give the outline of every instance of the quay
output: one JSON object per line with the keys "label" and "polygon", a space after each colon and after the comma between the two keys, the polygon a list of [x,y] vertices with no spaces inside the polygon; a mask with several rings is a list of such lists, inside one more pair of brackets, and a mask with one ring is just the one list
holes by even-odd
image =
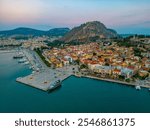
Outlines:
{"label": "quay", "polygon": [[[137,86],[137,83],[134,82],[130,83],[122,81],[116,80],[111,79],[101,78],[90,76],[81,75],[83,76],[81,77],[89,78],[93,79],[106,81],[109,82],[117,83],[127,85],[133,86],[133,87]],[[144,88],[150,88],[150,86],[148,85],[141,84],[140,86]]]}
{"label": "quay", "polygon": [[52,70],[50,69],[49,71],[37,72],[34,73],[25,77],[20,77],[16,79],[16,81],[30,86],[44,91],[48,91],[50,85],[55,81],[60,80],[62,81],[66,79],[72,75],[70,74],[62,74],[62,73],[57,71],[57,72],[56,74],[56,70]]}

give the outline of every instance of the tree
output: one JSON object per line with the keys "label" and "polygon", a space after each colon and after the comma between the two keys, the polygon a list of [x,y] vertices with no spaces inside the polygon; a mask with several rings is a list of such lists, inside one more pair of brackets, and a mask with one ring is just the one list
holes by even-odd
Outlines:
{"label": "tree", "polygon": [[131,80],[129,78],[124,81],[129,82],[131,81]]}
{"label": "tree", "polygon": [[80,66],[80,69],[87,69],[89,67],[87,65],[83,64]]}
{"label": "tree", "polygon": [[78,58],[75,62],[79,65],[80,61]]}

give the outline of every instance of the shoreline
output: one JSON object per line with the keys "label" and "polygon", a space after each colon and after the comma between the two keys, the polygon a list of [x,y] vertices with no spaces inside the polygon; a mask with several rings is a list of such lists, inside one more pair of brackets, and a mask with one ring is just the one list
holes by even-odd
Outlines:
{"label": "shoreline", "polygon": [[15,53],[17,51],[15,49],[5,50],[1,50],[0,48],[0,54],[11,53]]}
{"label": "shoreline", "polygon": [[[61,77],[61,80],[63,81],[67,79],[71,76],[79,77],[83,78],[82,77],[98,80],[102,80],[103,81],[115,83],[122,84],[134,87],[138,85],[138,84],[133,82],[131,83],[126,82],[117,80],[109,79],[105,78],[101,78],[88,75],[87,76],[83,75],[81,75],[79,76],[70,72],[69,74],[69,76],[65,71],[66,75],[68,75],[68,76],[64,78]],[[46,85],[43,89],[42,85],[41,88],[38,83],[38,85],[34,83],[32,85],[32,80],[29,84],[26,80],[24,81],[23,81],[18,77],[16,80],[17,82],[22,83],[29,86],[45,91],[46,91],[48,86]],[[31,63],[32,59],[33,61],[35,60],[34,57],[30,55],[32,55],[33,54],[29,54],[27,53],[31,53],[24,50],[22,50],[28,59],[31,65],[33,65],[36,69],[36,65]],[[13,53],[17,51],[14,49],[9,49],[11,50],[5,49],[7,50],[0,50],[0,54],[9,53]],[[46,70],[49,72],[50,72],[50,68],[45,67],[45,64],[41,61],[40,57],[37,56],[37,54],[35,54],[37,59],[36,60],[38,59],[39,62],[40,60],[40,64],[43,64],[41,65],[45,68],[45,72]],[[146,88],[150,89],[150,86],[149,85],[145,85],[141,84],[140,87]],[[32,75],[28,75],[24,77],[21,77],[24,79]],[[52,80],[51,77],[47,76],[51,79],[50,81],[51,83],[53,79],[54,81],[54,77]],[[52,71],[57,73],[57,69],[55,70]],[[44,75],[41,73],[39,73],[39,75]],[[62,71],[61,73],[65,72],[64,71],[60,70]],[[32,76],[34,77],[33,74]],[[60,78],[60,77],[56,77],[59,78]],[[48,78],[47,80],[49,80]]]}
{"label": "shoreline", "polygon": [[[111,79],[100,78],[92,76],[80,76],[83,77],[93,79],[105,81],[115,83],[122,84],[130,86],[134,86],[134,87],[138,85],[135,83],[130,83],[122,81],[115,80]],[[140,85],[140,87],[146,88],[150,89],[150,86],[144,85]]]}

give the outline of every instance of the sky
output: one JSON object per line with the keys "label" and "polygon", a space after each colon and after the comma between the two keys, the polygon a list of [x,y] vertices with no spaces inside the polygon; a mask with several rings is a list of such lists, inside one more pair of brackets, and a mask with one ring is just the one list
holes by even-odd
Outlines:
{"label": "sky", "polygon": [[61,27],[67,27],[72,28],[86,22],[91,21],[99,21],[105,24],[107,28],[111,28],[115,30],[119,33],[126,34],[132,33],[143,34],[150,34],[150,0],[0,0],[0,30],[6,30],[13,29],[19,27],[29,27],[37,29],[45,30],[49,30],[50,28]]}

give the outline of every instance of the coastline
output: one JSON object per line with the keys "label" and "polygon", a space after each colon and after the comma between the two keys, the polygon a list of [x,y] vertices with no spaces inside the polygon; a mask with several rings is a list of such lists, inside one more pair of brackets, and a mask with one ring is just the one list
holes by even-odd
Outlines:
{"label": "coastline", "polygon": [[[134,83],[129,83],[117,80],[109,79],[104,78],[100,78],[92,76],[83,76],[81,77],[89,78],[93,79],[106,81],[116,83],[127,85],[136,87],[135,86],[138,84]],[[140,85],[141,87],[146,88],[150,88],[150,86],[146,85]]]}
{"label": "coastline", "polygon": [[[87,76],[83,75],[79,76],[75,74],[73,74],[70,70],[68,75],[64,70],[66,69],[60,69],[60,70],[61,73],[65,73],[66,75],[64,79],[64,75],[62,79],[61,75],[59,78],[58,76],[57,79],[60,78],[62,81],[67,79],[68,78],[73,75],[73,76],[78,77],[83,77],[93,79],[105,81],[110,82],[122,84],[134,87],[138,85],[138,84],[133,82],[131,83],[126,82],[117,80],[109,79],[105,78],[101,78],[92,76],[88,76],[87,74]],[[32,87],[45,91],[47,91],[48,85],[49,87],[48,83],[47,85],[44,84],[45,87],[39,86],[43,84],[38,85],[40,84],[38,83],[39,84],[33,83],[32,84],[32,80],[29,84],[29,80],[26,80],[32,75],[32,76],[35,80],[37,76],[35,76],[32,74],[30,75],[23,77],[19,78],[19,77],[15,80],[18,82]],[[45,73],[47,70],[47,72],[54,73],[58,71],[59,69],[53,70],[49,69],[51,68],[46,67],[46,66],[41,60],[39,56],[35,53],[36,59],[37,60],[41,62],[39,63],[43,66]],[[29,54],[30,52],[25,51],[27,50],[22,50],[30,62],[30,64],[36,68],[36,65],[31,62],[35,60],[33,56],[30,56],[33,54]],[[7,53],[13,53],[17,51],[14,49],[9,50],[5,49],[7,50],[0,50],[0,54]],[[54,78],[52,78],[52,79],[48,76],[49,77],[45,79],[50,83],[51,82],[53,82],[51,81],[56,79]],[[150,89],[150,86],[146,85],[143,85],[143,84],[139,86]],[[43,71],[42,73],[37,74],[39,75],[43,75],[43,77],[46,74],[47,76],[47,74],[46,72],[44,75]],[[54,77],[54,75],[51,75],[51,77]],[[47,79],[49,78],[52,80]],[[40,82],[42,82],[41,79]]]}
{"label": "coastline", "polygon": [[6,50],[8,49],[4,50],[1,50],[0,48],[0,54],[9,53],[15,53],[17,51],[14,49]]}

